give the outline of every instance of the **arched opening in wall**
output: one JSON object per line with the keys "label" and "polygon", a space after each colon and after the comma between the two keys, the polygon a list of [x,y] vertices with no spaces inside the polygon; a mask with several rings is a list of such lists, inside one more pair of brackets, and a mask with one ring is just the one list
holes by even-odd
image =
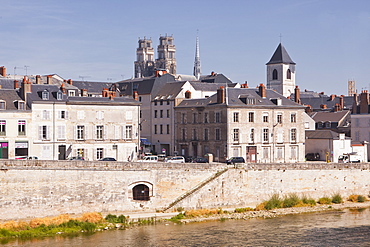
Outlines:
{"label": "arched opening in wall", "polygon": [[272,74],[272,78],[273,80],[277,80],[278,78],[278,73],[276,69],[274,69]]}
{"label": "arched opening in wall", "polygon": [[150,200],[149,193],[149,187],[143,184],[139,184],[135,186],[132,189],[133,196],[133,200],[149,201]]}
{"label": "arched opening in wall", "polygon": [[185,92],[185,97],[186,99],[190,99],[191,97],[191,92],[189,90]]}
{"label": "arched opening in wall", "polygon": [[289,68],[287,71],[287,79],[291,79],[291,71]]}

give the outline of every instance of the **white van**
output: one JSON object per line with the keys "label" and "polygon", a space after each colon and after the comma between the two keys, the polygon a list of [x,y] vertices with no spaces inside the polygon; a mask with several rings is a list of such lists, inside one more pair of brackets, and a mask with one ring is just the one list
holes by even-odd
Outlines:
{"label": "white van", "polygon": [[158,162],[158,156],[145,156],[140,160],[137,161],[139,162]]}

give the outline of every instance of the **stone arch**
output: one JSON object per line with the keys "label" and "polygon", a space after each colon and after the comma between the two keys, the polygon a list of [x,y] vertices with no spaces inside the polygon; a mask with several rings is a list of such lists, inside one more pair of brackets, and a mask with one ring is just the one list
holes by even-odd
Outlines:
{"label": "stone arch", "polygon": [[145,202],[146,201],[150,201],[151,197],[153,197],[153,184],[149,182],[145,181],[138,181],[129,185],[128,192],[128,199],[130,199],[134,201],[141,201]]}
{"label": "stone arch", "polygon": [[272,73],[272,80],[278,80],[278,72],[275,68]]}
{"label": "stone arch", "polygon": [[289,69],[287,69],[287,79],[289,79],[290,81],[291,77],[291,70]]}

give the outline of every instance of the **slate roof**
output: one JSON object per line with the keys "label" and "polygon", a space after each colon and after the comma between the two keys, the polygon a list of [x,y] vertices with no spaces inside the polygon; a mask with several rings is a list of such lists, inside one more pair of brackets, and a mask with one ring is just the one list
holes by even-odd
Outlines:
{"label": "slate roof", "polygon": [[311,116],[315,121],[316,122],[324,122],[328,121],[333,122],[338,122],[344,119],[350,112],[349,110],[343,110],[345,111],[331,112],[315,112],[311,114]]}
{"label": "slate roof", "polygon": [[137,91],[139,95],[147,94],[151,94],[155,80],[155,77],[149,77],[147,78],[138,78],[130,80],[122,81],[117,83],[117,86],[119,90],[121,95],[132,95],[133,91]]}
{"label": "slate roof", "polygon": [[77,87],[79,89],[87,89],[87,92],[90,93],[98,94],[102,94],[103,88],[107,88],[107,89],[111,88],[114,83],[101,82],[97,82],[79,81],[73,81],[72,85]]}
{"label": "slate roof", "polygon": [[[321,105],[326,105],[328,110],[333,109],[334,109],[335,105],[340,103],[340,101],[339,97],[335,97],[332,101],[330,96],[326,95],[319,94],[317,98],[317,96],[311,96],[313,97],[308,96],[304,97],[300,96],[301,102],[302,104],[311,106],[313,110],[321,110]],[[352,106],[354,101],[353,96],[344,96],[344,109],[348,109],[348,110],[352,109]],[[292,94],[291,99],[294,99],[294,94]]]}
{"label": "slate roof", "polygon": [[[266,89],[266,98],[262,98],[259,94],[258,88],[226,88],[225,95],[227,99],[227,105],[230,107],[244,107],[257,108],[261,107],[270,108],[282,108],[286,107],[293,108],[304,108],[304,106],[298,104],[285,97],[273,90]],[[217,93],[216,93],[210,97],[203,99],[186,99],[181,102],[177,107],[201,106],[212,105],[217,104]],[[254,99],[255,104],[245,104],[242,99]],[[276,105],[276,99],[281,99],[281,105]]]}
{"label": "slate roof", "polygon": [[[307,139],[331,139],[338,140],[339,138],[339,133],[329,130],[306,130],[305,133]],[[350,139],[349,137],[345,137],[345,139]]]}
{"label": "slate roof", "polygon": [[184,80],[183,82],[179,82],[167,83],[161,88],[157,94],[154,99],[174,99],[181,91],[183,86],[186,82]]}
{"label": "slate roof", "polygon": [[[0,89],[0,100],[2,100],[6,102],[6,109],[4,110],[14,110],[18,111],[18,110],[16,102],[19,101],[23,101],[18,92],[18,90],[10,89]],[[27,109],[29,109],[28,107]]]}
{"label": "slate roof", "polygon": [[0,78],[0,81],[1,89],[14,89],[14,80],[12,79],[4,78]]}
{"label": "slate roof", "polygon": [[296,64],[290,57],[288,53],[282,44],[280,43],[274,53],[270,60],[266,65],[273,64],[281,64],[279,63],[288,64]]}
{"label": "slate roof", "polygon": [[[193,86],[195,90],[200,91],[214,91],[216,92],[221,86],[223,87],[227,86],[226,85],[225,83],[206,83],[197,81],[194,81],[190,82],[192,86]],[[236,86],[238,84],[236,83],[229,83],[231,84],[227,84],[228,87],[232,87],[232,88]]]}

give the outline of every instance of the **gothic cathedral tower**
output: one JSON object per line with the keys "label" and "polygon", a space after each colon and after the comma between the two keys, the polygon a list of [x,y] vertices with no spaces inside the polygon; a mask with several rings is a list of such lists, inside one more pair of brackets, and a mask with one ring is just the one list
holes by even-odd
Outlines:
{"label": "gothic cathedral tower", "polygon": [[138,44],[139,42],[139,46],[136,51],[137,59],[134,63],[135,71],[135,78],[148,77],[154,75],[154,49],[152,46],[152,41],[151,39],[147,40],[144,36],[144,39],[139,39]]}
{"label": "gothic cathedral tower", "polygon": [[267,88],[272,89],[276,91],[286,97],[290,96],[294,92],[295,86],[295,67],[296,63],[294,63],[290,57],[282,44],[280,43],[269,62],[267,64]]}
{"label": "gothic cathedral tower", "polygon": [[176,74],[176,60],[175,56],[176,48],[174,44],[173,45],[173,40],[174,40],[172,36],[166,36],[161,36],[159,39],[160,44],[159,44],[157,49],[158,57],[156,60],[156,69],[159,70],[166,70],[171,74]]}

